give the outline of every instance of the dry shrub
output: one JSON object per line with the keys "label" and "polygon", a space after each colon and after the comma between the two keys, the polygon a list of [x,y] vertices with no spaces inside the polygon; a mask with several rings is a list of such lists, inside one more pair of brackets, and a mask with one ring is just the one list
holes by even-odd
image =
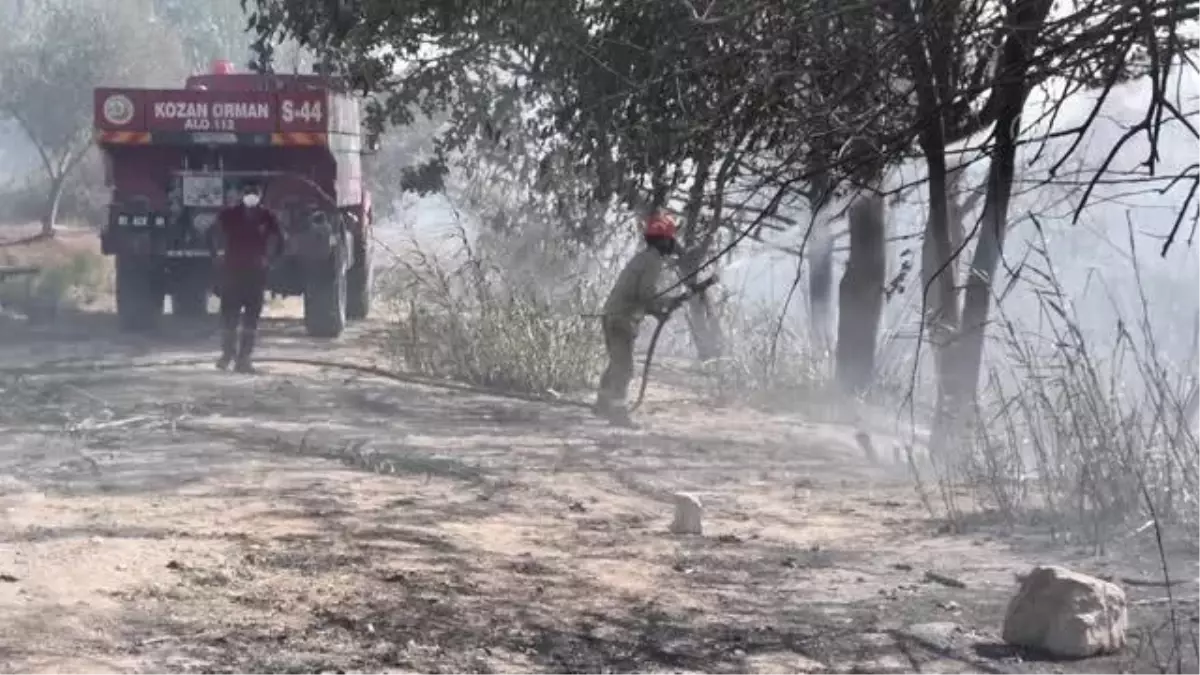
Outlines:
{"label": "dry shrub", "polygon": [[742,306],[727,298],[718,304],[722,309],[721,324],[730,348],[725,356],[706,365],[710,388],[715,399],[722,404],[735,403],[776,410],[805,408],[812,412],[812,406],[827,398],[830,369],[826,360],[812,350],[811,345],[800,332],[786,322],[780,323],[779,310],[763,303]]}
{"label": "dry shrub", "polygon": [[565,275],[546,272],[553,264],[522,265],[493,241],[480,247],[463,229],[457,230],[456,250],[449,255],[428,252],[413,240],[410,251],[399,255],[385,287],[399,317],[393,329],[393,355],[409,370],[517,392],[562,394],[591,387],[601,366],[604,352],[598,320],[585,315],[598,309],[607,288],[600,280],[588,281],[585,274]]}
{"label": "dry shrub", "polygon": [[961,517],[966,510],[956,497],[963,486],[972,506],[996,513],[1009,523],[1035,522],[1050,527],[1053,536],[1067,541],[1085,541],[1101,552],[1115,540],[1151,529],[1182,534],[1174,539],[1195,549],[1200,513],[1197,470],[1200,448],[1187,403],[1196,386],[1194,373],[1160,356],[1147,314],[1129,323],[1118,316],[1111,349],[1100,354],[1080,330],[1081,322],[1048,263],[1037,290],[1041,306],[1040,329],[1033,335],[1000,309],[996,344],[1005,367],[993,366],[987,375],[973,429],[973,442],[966,443],[960,456],[940,459],[938,470],[943,502],[952,517]]}
{"label": "dry shrub", "polygon": [[0,282],[0,306],[7,310],[14,310],[34,320],[50,320],[64,309],[75,309],[94,304],[110,285],[109,267],[103,257],[93,251],[73,251],[66,259],[41,261],[38,265],[39,271],[31,276],[14,277]]}
{"label": "dry shrub", "polygon": [[729,349],[724,357],[705,365],[709,394],[720,404],[738,404],[775,412],[800,413],[811,420],[849,423],[864,427],[881,429],[893,426],[897,420],[895,411],[901,407],[909,390],[912,360],[903,350],[899,331],[893,326],[884,327],[879,340],[876,378],[869,388],[858,397],[845,396],[835,382],[833,355],[814,343],[811,329],[803,312],[790,312],[781,318],[781,308],[767,303],[741,303],[728,296],[717,304],[721,309],[721,321]]}

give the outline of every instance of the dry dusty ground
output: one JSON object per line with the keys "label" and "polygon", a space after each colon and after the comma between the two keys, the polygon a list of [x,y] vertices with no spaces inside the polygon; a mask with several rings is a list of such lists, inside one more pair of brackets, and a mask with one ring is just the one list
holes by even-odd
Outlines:
{"label": "dry dusty ground", "polygon": [[[996,636],[1015,574],[1038,562],[1063,561],[1081,570],[1149,579],[1159,576],[1152,558],[1097,559],[1078,549],[1048,552],[1039,533],[1002,533],[986,524],[957,536],[926,516],[900,469],[868,464],[846,429],[740,410],[710,408],[678,391],[653,389],[640,431],[615,430],[595,421],[580,407],[527,402],[306,367],[267,365],[259,376],[226,375],[206,366],[161,366],[6,378],[0,400],[0,669],[7,672],[670,671],[755,672],[1087,672],[1153,669],[1152,650],[1144,638],[1119,658],[1051,664],[1000,646]],[[111,316],[97,313],[38,328],[0,316],[0,371],[75,358],[134,363],[211,356],[212,326],[169,322],[157,337],[119,336]],[[364,361],[379,325],[358,326],[337,344],[307,340],[294,320],[267,324],[262,353]],[[1153,630],[1156,649],[1165,650],[1163,588],[1132,586],[1134,637]],[[672,491],[696,492],[707,505],[704,537],[668,535]],[[1195,630],[1196,561],[1182,558],[1177,570],[1185,630]],[[928,570],[962,581],[963,589],[924,580]]]}

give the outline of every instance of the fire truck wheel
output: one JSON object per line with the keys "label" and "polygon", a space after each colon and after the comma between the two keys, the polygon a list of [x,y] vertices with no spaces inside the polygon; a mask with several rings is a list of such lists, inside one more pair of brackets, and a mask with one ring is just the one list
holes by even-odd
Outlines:
{"label": "fire truck wheel", "polygon": [[346,320],[347,280],[346,271],[339,266],[330,264],[322,270],[314,270],[309,273],[304,294],[304,320],[307,334],[312,337],[325,338],[338,338],[344,330]]}
{"label": "fire truck wheel", "polygon": [[116,256],[116,302],[119,325],[123,330],[139,332],[153,328],[163,313],[165,296],[162,287],[157,268],[152,262],[125,256]]}
{"label": "fire truck wheel", "polygon": [[373,270],[370,247],[365,240],[356,240],[355,245],[354,265],[347,271],[346,317],[351,320],[359,320],[368,319],[370,312],[373,281]]}

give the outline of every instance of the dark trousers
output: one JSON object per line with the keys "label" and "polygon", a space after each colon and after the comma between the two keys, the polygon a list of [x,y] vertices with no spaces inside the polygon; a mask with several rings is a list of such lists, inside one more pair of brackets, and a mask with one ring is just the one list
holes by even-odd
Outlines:
{"label": "dark trousers", "polygon": [[597,403],[601,408],[624,408],[630,383],[634,374],[634,346],[638,333],[638,325],[626,319],[605,317],[602,321],[604,340],[609,362],[601,377]]}
{"label": "dark trousers", "polygon": [[[266,284],[266,271],[259,269],[227,269],[222,272],[220,294],[220,313],[222,329],[222,367],[237,355],[239,367],[248,367],[256,339],[257,326],[263,309]],[[242,330],[239,340],[238,330],[239,322]]]}
{"label": "dark trousers", "polygon": [[266,285],[266,270],[225,270],[222,277],[220,303],[220,312],[222,327],[227,330],[236,330],[239,324],[247,331],[255,331],[263,309]]}

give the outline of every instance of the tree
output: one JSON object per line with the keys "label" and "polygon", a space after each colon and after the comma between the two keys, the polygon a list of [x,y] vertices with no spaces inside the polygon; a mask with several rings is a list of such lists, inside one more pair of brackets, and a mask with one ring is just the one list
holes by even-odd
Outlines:
{"label": "tree", "polygon": [[1018,0],[1010,6],[1009,16],[1002,30],[1002,49],[996,66],[993,91],[996,113],[983,214],[980,219],[982,228],[969,273],[961,327],[950,356],[947,400],[958,403],[950,419],[961,418],[966,409],[963,402],[975,400],[978,378],[981,366],[985,328],[992,296],[992,281],[1002,253],[1014,177],[1017,146],[1023,112],[1030,89],[1029,69],[1034,49],[1051,7],[1050,0]]}
{"label": "tree", "polygon": [[813,190],[819,196],[810,207],[812,214],[810,228],[812,232],[808,257],[808,281],[810,338],[818,354],[829,353],[831,342],[830,328],[832,321],[832,286],[835,244],[832,222],[822,222],[818,219],[826,208],[830,189],[828,174],[823,174],[812,180]]}
{"label": "tree", "polygon": [[861,191],[850,207],[848,215],[850,239],[849,257],[839,289],[839,314],[836,353],[836,377],[843,392],[850,395],[862,394],[873,381],[877,337],[884,299],[886,267],[886,243],[884,200],[878,191],[883,166],[873,148],[862,139],[852,139],[847,151],[861,168],[854,175]]}
{"label": "tree", "polygon": [[140,0],[113,5],[99,0],[44,0],[24,4],[25,11],[7,26],[0,53],[0,115],[16,122],[36,149],[48,182],[46,203],[42,217],[43,235],[53,234],[66,181],[87,155],[91,145],[94,88],[102,85],[168,84],[185,74],[180,53],[171,35],[146,28],[145,17],[153,15]]}
{"label": "tree", "polygon": [[[1153,174],[1158,130],[1165,119],[1177,119],[1195,132],[1182,113],[1163,96],[1167,76],[1195,41],[1181,38],[1178,28],[1198,15],[1195,3],[1172,0],[1146,0],[1117,4],[1088,0],[1065,4],[1054,14],[1051,0],[1017,0],[1002,6],[959,0],[914,8],[912,0],[887,0],[896,33],[904,39],[903,61],[915,88],[919,146],[928,170],[929,220],[925,235],[922,267],[927,309],[926,322],[933,338],[938,375],[938,411],[932,436],[938,444],[957,439],[975,400],[995,272],[1002,256],[1018,146],[1029,141],[1021,138],[1023,116],[1030,91],[1052,81],[1060,90],[1045,104],[1047,118],[1055,119],[1063,102],[1081,91],[1100,89],[1092,111],[1079,126],[1056,135],[1077,137],[1056,159],[1060,168],[1078,147],[1115,83],[1128,77],[1149,76],[1155,83],[1144,121],[1128,131],[1097,171],[1091,185],[1101,179],[1123,144],[1138,133],[1146,133],[1152,151],[1145,164]],[[989,164],[986,194],[966,290],[960,311],[955,271],[958,256],[967,242],[956,246],[955,215],[948,187],[954,179],[946,158],[948,144],[989,129],[991,135],[975,149]],[[1089,187],[1076,205],[1076,215],[1087,205]],[[981,34],[993,36],[983,43],[968,36]]]}
{"label": "tree", "polygon": [[[858,208],[833,207],[848,197],[856,203],[878,196],[879,180],[888,163],[904,158],[913,116],[906,99],[909,93],[894,85],[902,77],[892,48],[883,40],[887,27],[877,4],[848,5],[831,0],[818,0],[804,23],[811,28],[810,45],[790,57],[804,63],[803,74],[795,79],[786,118],[791,118],[787,137],[802,139],[797,148],[804,160],[792,168],[808,186],[804,193],[810,215],[806,239],[809,257],[809,285],[811,333],[820,353],[830,350],[829,325],[832,317],[833,257],[838,233],[832,228],[843,214],[850,216],[850,259],[843,282],[855,290],[839,302],[855,316],[839,316],[838,335],[852,335],[853,344],[843,345],[840,336],[835,344],[836,368],[844,384],[858,382],[847,388],[859,391],[871,381],[885,265],[882,220],[870,215],[882,213],[882,204],[857,203]],[[842,153],[853,145],[870,152]],[[786,60],[780,60],[773,67],[786,68]],[[860,369],[847,361],[866,365]],[[870,333],[852,330],[852,325]]]}

